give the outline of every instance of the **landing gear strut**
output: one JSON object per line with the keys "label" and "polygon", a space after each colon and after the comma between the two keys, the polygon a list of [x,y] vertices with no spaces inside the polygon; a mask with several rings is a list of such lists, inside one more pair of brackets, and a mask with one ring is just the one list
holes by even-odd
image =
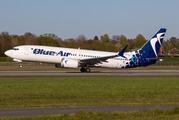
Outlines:
{"label": "landing gear strut", "polygon": [[90,72],[91,71],[90,68],[87,67],[87,68],[82,67],[80,70],[82,72]]}
{"label": "landing gear strut", "polygon": [[24,67],[22,65],[22,63],[20,63],[19,68],[20,68]]}

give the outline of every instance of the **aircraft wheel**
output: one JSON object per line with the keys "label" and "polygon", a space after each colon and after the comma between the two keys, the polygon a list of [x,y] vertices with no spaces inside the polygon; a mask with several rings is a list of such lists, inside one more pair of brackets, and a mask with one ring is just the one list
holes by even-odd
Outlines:
{"label": "aircraft wheel", "polygon": [[90,68],[86,68],[86,72],[91,72]]}
{"label": "aircraft wheel", "polygon": [[85,72],[85,68],[83,66],[80,70],[81,72]]}
{"label": "aircraft wheel", "polygon": [[22,68],[24,66],[20,65],[19,64],[19,68]]}

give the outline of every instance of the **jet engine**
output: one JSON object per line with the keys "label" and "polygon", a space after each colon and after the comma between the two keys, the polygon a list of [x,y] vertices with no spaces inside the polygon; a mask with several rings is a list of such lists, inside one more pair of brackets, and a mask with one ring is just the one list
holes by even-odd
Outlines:
{"label": "jet engine", "polygon": [[64,58],[61,60],[61,67],[64,68],[78,68],[78,64],[79,65],[77,60],[72,59],[68,59]]}
{"label": "jet engine", "polygon": [[61,64],[55,64],[55,67],[60,68],[61,68]]}

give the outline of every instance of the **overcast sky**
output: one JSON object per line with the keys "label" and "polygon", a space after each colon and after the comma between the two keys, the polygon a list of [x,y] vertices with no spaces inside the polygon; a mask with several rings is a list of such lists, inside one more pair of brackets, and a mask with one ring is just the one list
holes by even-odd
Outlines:
{"label": "overcast sky", "polygon": [[53,33],[59,37],[63,39],[74,38],[78,37],[79,35],[83,35],[87,37],[87,39],[93,39],[96,35],[100,38],[101,35],[108,34],[110,38],[114,35],[119,35],[123,34],[129,39],[135,38],[138,34],[142,34],[146,39],[150,39],[154,33],[162,27],[167,29],[165,40],[171,37],[175,37],[179,38],[179,0],[0,0],[0,32],[7,31],[11,35],[13,34],[22,35],[26,32],[30,32],[35,34],[38,36],[42,34],[49,33]]}

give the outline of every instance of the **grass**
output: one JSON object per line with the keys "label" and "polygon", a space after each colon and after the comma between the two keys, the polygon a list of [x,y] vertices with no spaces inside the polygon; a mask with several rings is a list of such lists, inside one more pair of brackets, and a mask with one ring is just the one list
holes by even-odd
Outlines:
{"label": "grass", "polygon": [[159,105],[163,104],[167,105],[174,104],[179,104],[179,77],[50,77],[45,78],[41,77],[37,77],[35,78],[0,78],[0,108],[16,108],[39,107],[51,107],[74,106],[105,106],[128,105]]}
{"label": "grass", "polygon": [[163,111],[158,108],[157,108],[154,110],[134,111],[136,112],[124,112],[122,111],[109,113],[93,112],[89,111],[85,112],[86,111],[80,111],[75,114],[70,114],[70,115],[65,113],[62,115],[58,115],[46,116],[46,115],[38,117],[26,117],[10,118],[6,118],[0,119],[1,120],[112,120],[110,119],[117,120],[135,120],[133,119],[142,120],[160,120],[158,119],[167,120],[171,120],[178,119],[179,117],[179,108],[177,107],[172,110]]}

